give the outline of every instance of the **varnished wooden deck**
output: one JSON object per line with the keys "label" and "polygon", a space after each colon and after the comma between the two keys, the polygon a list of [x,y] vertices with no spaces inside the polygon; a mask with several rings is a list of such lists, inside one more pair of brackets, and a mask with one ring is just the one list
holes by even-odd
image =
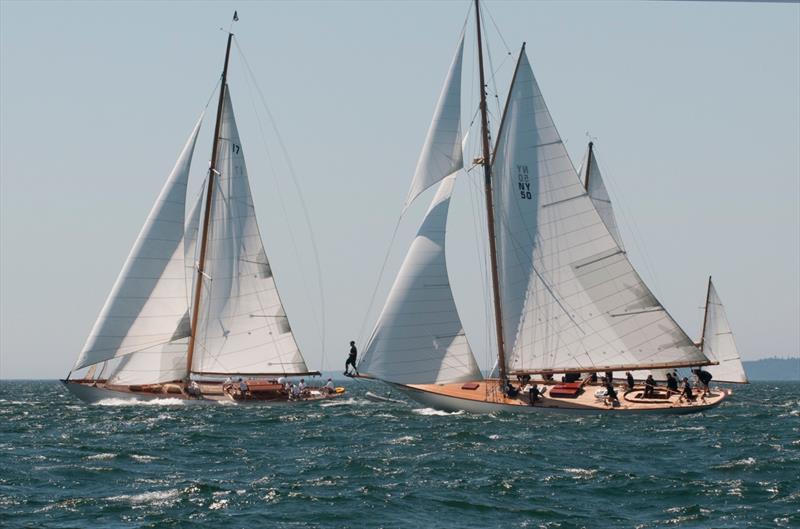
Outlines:
{"label": "varnished wooden deck", "polygon": [[[534,404],[533,408],[541,408],[608,411],[653,411],[673,408],[690,409],[702,409],[715,406],[727,397],[726,391],[714,388],[704,401],[700,397],[701,391],[695,390],[695,402],[680,402],[677,394],[671,396],[667,399],[652,399],[647,401],[637,398],[643,391],[643,386],[636,386],[634,390],[629,392],[624,386],[615,385],[618,394],[619,406],[612,407],[605,404],[604,399],[595,397],[595,392],[604,388],[599,385],[586,385],[583,392],[576,398],[553,398],[549,396],[550,389],[556,384],[539,384],[539,389],[546,389],[545,394]],[[462,389],[463,383],[441,384],[408,384],[406,387],[422,392],[469,401],[516,407],[521,406],[530,407],[529,396],[521,392],[517,398],[507,398],[500,390],[499,380],[490,380],[474,381],[480,386],[474,390]]]}

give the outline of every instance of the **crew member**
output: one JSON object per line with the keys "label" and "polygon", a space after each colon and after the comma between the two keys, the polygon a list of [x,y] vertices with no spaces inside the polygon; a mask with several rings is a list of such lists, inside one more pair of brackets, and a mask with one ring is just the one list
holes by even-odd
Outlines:
{"label": "crew member", "polygon": [[344,375],[351,376],[351,374],[348,367],[352,365],[355,375],[359,375],[359,373],[356,366],[357,350],[355,343],[355,341],[350,341],[350,349],[347,361],[346,362]]}

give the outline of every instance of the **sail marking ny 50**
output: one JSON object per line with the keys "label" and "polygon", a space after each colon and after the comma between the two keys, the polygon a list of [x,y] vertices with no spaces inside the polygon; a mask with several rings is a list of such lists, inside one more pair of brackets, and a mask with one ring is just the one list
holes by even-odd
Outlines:
{"label": "sail marking ny 50", "polygon": [[660,304],[640,278],[606,226],[576,175],[535,79],[526,55],[523,49],[499,134],[494,165],[494,207],[499,226],[498,233],[500,284],[508,372],[532,372],[548,370],[623,369],[647,366],[708,364],[706,358]]}

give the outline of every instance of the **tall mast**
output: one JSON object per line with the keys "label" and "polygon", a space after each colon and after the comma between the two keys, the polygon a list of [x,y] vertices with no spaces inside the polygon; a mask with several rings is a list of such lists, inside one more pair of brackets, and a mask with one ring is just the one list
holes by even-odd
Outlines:
{"label": "tall mast", "polygon": [[593,142],[590,141],[588,145],[588,151],[586,164],[585,171],[585,178],[584,187],[588,192],[589,178],[590,170],[593,154]]}
{"label": "tall mast", "polygon": [[216,170],[218,155],[218,147],[220,136],[227,75],[228,64],[233,34],[229,32],[228,36],[223,70],[222,74],[213,141],[210,169],[208,174],[207,191],[205,203],[200,250],[194,296],[191,325],[191,334],[189,340],[187,356],[187,381],[190,376],[193,360],[202,287],[202,280],[204,273],[208,234],[215,175],[220,173]]}
{"label": "tall mast", "polygon": [[704,348],[704,340],[706,327],[707,323],[708,313],[708,309],[710,297],[711,281],[711,276],[709,276],[706,300],[704,313],[703,324],[701,332],[701,338],[699,346],[702,352]]}
{"label": "tall mast", "polygon": [[496,337],[497,341],[497,351],[499,374],[502,381],[506,380],[506,366],[499,285],[499,280],[497,266],[496,243],[493,205],[491,177],[491,157],[488,124],[487,108],[483,59],[479,0],[475,0],[477,37],[480,83],[480,100],[483,160],[485,179],[484,183],[486,200],[491,273],[493,292]]}

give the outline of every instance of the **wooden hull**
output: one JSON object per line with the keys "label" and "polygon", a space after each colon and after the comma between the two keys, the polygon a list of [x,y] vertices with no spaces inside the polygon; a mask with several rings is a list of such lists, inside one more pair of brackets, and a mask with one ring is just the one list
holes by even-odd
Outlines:
{"label": "wooden hull", "polygon": [[[183,392],[178,393],[168,392],[157,393],[131,390],[128,386],[108,386],[104,384],[93,384],[80,381],[61,380],[62,383],[71,394],[84,402],[92,404],[104,401],[122,400],[127,401],[159,401],[178,400],[190,404],[204,404],[223,403],[272,406],[294,404],[324,400],[341,397],[344,393],[325,394],[314,389],[309,397],[294,400],[287,398],[278,398],[260,399],[256,398],[242,399],[237,399],[222,392],[205,392],[198,397],[191,396]],[[169,386],[178,387],[173,384]]]}
{"label": "wooden hull", "polygon": [[605,404],[603,399],[595,397],[595,391],[602,388],[598,386],[587,386],[584,392],[576,398],[551,398],[546,395],[531,406],[527,395],[521,395],[517,398],[507,398],[497,389],[499,382],[495,380],[474,381],[480,386],[475,390],[464,390],[461,383],[440,385],[434,384],[390,384],[414,400],[428,407],[453,412],[462,410],[474,413],[493,413],[500,412],[523,413],[550,413],[573,414],[608,413],[688,414],[703,411],[717,406],[730,395],[729,391],[715,388],[704,402],[699,397],[693,402],[680,403],[677,395],[657,401],[637,398],[642,388],[626,393],[617,387],[621,405],[612,407]]}

